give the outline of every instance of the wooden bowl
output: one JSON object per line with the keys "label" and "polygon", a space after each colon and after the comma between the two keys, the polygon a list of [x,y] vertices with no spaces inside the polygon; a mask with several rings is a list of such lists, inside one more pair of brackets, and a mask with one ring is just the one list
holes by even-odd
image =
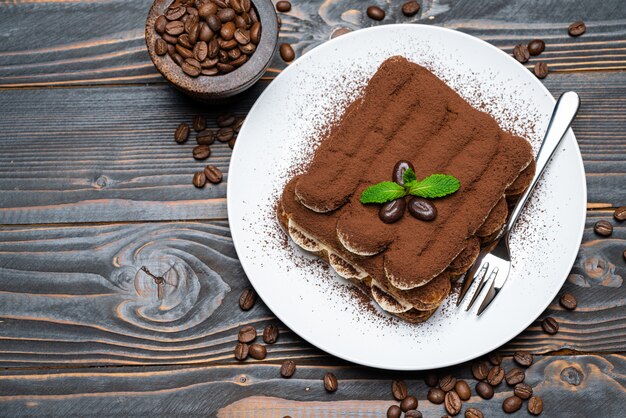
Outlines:
{"label": "wooden bowl", "polygon": [[155,0],[147,17],[145,35],[148,52],[153,63],[166,80],[177,88],[195,99],[207,102],[213,102],[230,97],[242,92],[252,86],[266,71],[276,50],[278,42],[278,24],[277,15],[271,0],[252,0],[262,26],[261,38],[256,50],[245,64],[230,73],[224,75],[191,77],[184,73],[182,69],[167,55],[159,56],[155,53],[154,46],[155,42],[159,37],[154,28],[155,19],[166,11],[173,0]]}

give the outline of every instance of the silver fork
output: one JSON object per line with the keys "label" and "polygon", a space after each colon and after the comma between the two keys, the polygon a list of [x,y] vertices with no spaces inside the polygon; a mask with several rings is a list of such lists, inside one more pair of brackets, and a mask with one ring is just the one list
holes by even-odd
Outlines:
{"label": "silver fork", "polygon": [[457,300],[458,307],[473,284],[478,279],[479,284],[470,301],[466,311],[471,308],[486,286],[487,290],[477,312],[477,316],[482,313],[496,297],[506,282],[510,272],[511,262],[509,243],[510,234],[518,219],[534,188],[570,126],[579,108],[580,102],[579,96],[574,92],[570,91],[562,94],[556,104],[544,138],[536,159],[536,172],[531,184],[515,206],[508,221],[500,232],[498,238],[495,243],[483,249],[474,264],[464,276],[462,288]]}

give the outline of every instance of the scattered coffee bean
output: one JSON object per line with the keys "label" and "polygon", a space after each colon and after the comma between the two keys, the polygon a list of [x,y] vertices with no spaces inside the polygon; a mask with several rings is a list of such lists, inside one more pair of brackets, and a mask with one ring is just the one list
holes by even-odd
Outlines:
{"label": "scattered coffee bean", "polygon": [[579,36],[585,33],[586,31],[586,26],[584,22],[582,21],[577,21],[571,24],[570,24],[568,28],[568,32],[570,36]]}
{"label": "scattered coffee bean", "polygon": [[250,288],[246,288],[242,293],[239,300],[239,305],[242,310],[247,311],[251,309],[254,305],[257,299],[257,295],[255,291]]}
{"label": "scattered coffee bean", "polygon": [[431,221],[435,219],[437,215],[437,210],[433,203],[426,199],[419,197],[412,197],[408,203],[408,210],[411,215],[416,218],[425,221]]}
{"label": "scattered coffee bean", "polygon": [[217,117],[216,120],[217,125],[221,128],[230,127],[234,123],[236,118],[235,115],[231,113],[226,113],[228,114],[222,114]]}
{"label": "scattered coffee bean", "polygon": [[205,129],[206,125],[206,121],[204,117],[200,115],[193,116],[193,120],[192,124],[193,128],[196,132],[199,132]]}
{"label": "scattered coffee bean", "polygon": [[446,375],[440,379],[439,384],[440,389],[446,392],[450,391],[454,388],[457,381],[454,377],[450,375]]}
{"label": "scattered coffee bean", "polygon": [[292,6],[290,2],[281,0],[276,3],[276,10],[279,12],[285,13],[290,11]]}
{"label": "scattered coffee bean", "polygon": [[367,16],[372,19],[378,21],[384,20],[385,14],[384,10],[377,6],[369,6],[366,11]]}
{"label": "scattered coffee bean", "polygon": [[251,344],[249,347],[249,356],[255,359],[260,360],[266,359],[265,358],[267,354],[267,351],[265,346],[261,344]]}
{"label": "scattered coffee bean", "polygon": [[514,361],[519,365],[525,367],[529,367],[533,362],[533,356],[531,353],[524,351],[516,351],[514,354]]}
{"label": "scattered coffee bean", "polygon": [[161,38],[160,38],[155,41],[155,53],[160,56],[161,56],[165,55],[168,51],[168,46],[166,42]]}
{"label": "scattered coffee bean", "polygon": [[177,128],[175,132],[174,138],[177,143],[181,144],[187,141],[189,134],[189,127],[186,123],[181,123]]}
{"label": "scattered coffee bean", "polygon": [[626,220],[626,206],[622,206],[615,209],[613,216],[615,220],[621,222],[625,220]]}
{"label": "scattered coffee bean", "polygon": [[286,62],[290,62],[294,60],[295,56],[295,52],[290,44],[286,43],[282,43],[279,48],[279,52],[282,59]]}
{"label": "scattered coffee bean", "polygon": [[233,129],[235,133],[239,133],[240,130],[245,120],[245,118],[241,117],[237,117],[233,123],[232,125],[232,129]]}
{"label": "scattered coffee bean", "polygon": [[414,171],[414,168],[410,161],[400,160],[395,165],[393,169],[392,178],[393,181],[401,185],[404,185],[404,181],[403,177],[407,169]]}
{"label": "scattered coffee bean", "polygon": [[399,401],[401,401],[407,397],[407,389],[406,384],[404,381],[400,380],[394,380],[391,387],[392,389],[392,394],[395,399]]}
{"label": "scattered coffee bean", "polygon": [[446,410],[450,415],[454,416],[459,414],[462,408],[462,402],[457,393],[452,391],[446,393],[444,402],[444,406]]}
{"label": "scattered coffee bean", "polygon": [[471,396],[471,391],[469,386],[466,381],[462,380],[457,380],[457,381],[454,388],[455,392],[458,394],[460,399],[464,401],[467,401]]}
{"label": "scattered coffee bean", "polygon": [[405,413],[404,418],[423,418],[423,416],[421,412],[417,410],[410,410]]}
{"label": "scattered coffee bean", "polygon": [[399,406],[395,405],[392,405],[388,408],[387,413],[387,418],[400,418],[402,413],[402,412]]}
{"label": "scattered coffee bean", "polygon": [[575,297],[571,294],[569,293],[564,293],[561,297],[559,301],[560,301],[561,307],[562,305],[565,309],[572,310],[576,309],[577,305],[577,301]]}
{"label": "scattered coffee bean", "polygon": [[279,331],[277,326],[273,324],[269,324],[264,328],[263,335],[263,341],[267,344],[274,344],[277,340],[279,335]]}
{"label": "scattered coffee bean", "polygon": [[212,130],[208,129],[204,129],[197,134],[196,139],[198,145],[208,145],[212,144],[215,140],[215,134]]}
{"label": "scattered coffee bean", "polygon": [[400,407],[403,412],[416,409],[418,406],[418,401],[416,397],[414,396],[406,396],[402,401]]}
{"label": "scattered coffee bean", "polygon": [[516,60],[517,60],[521,63],[525,63],[529,60],[530,54],[527,46],[522,44],[519,44],[514,47],[513,54]]}
{"label": "scattered coffee bean", "polygon": [[544,40],[536,39],[529,42],[527,47],[530,55],[532,56],[536,56],[543,52],[545,49],[545,44]]}
{"label": "scattered coffee bean", "polygon": [[537,62],[534,67],[534,73],[538,78],[542,79],[546,77],[548,75],[549,71],[548,65],[544,62]]}
{"label": "scattered coffee bean", "polygon": [[257,336],[257,334],[256,329],[252,326],[248,325],[243,327],[239,330],[238,337],[238,341],[242,343],[249,343],[255,340]]}
{"label": "scattered coffee bean", "polygon": [[292,377],[296,370],[296,363],[292,360],[288,360],[282,363],[280,370],[280,375],[285,378],[288,378]]}
{"label": "scattered coffee bean", "polygon": [[624,250],[623,255],[624,260],[626,261],[626,250]]}
{"label": "scattered coffee bean", "polygon": [[505,413],[512,413],[517,411],[521,408],[522,402],[522,401],[519,397],[515,396],[510,396],[503,401],[502,408]]}
{"label": "scattered coffee bean", "polygon": [[442,390],[438,388],[430,388],[427,395],[427,399],[431,402],[435,404],[440,404],[444,402],[445,392]]}
{"label": "scattered coffee bean", "polygon": [[514,392],[515,396],[517,396],[522,399],[528,399],[532,396],[533,392],[532,387],[529,385],[525,383],[517,383],[519,384],[515,385]]}
{"label": "scattered coffee bean", "polygon": [[536,416],[541,415],[541,414],[543,410],[543,402],[541,398],[539,397],[534,396],[529,399],[527,407],[529,413]]}
{"label": "scattered coffee bean", "polygon": [[485,361],[480,361],[473,364],[471,369],[473,375],[476,380],[482,380],[486,379],[489,371],[489,367]]}
{"label": "scattered coffee bean", "polygon": [[546,317],[542,322],[541,326],[545,332],[551,335],[553,335],[557,333],[559,329],[559,327],[558,323],[554,318],[550,317]]}
{"label": "scattered coffee bean", "polygon": [[480,397],[481,396],[484,399],[491,399],[493,396],[494,392],[493,388],[489,383],[485,382],[479,382],[476,386],[476,391]]}
{"label": "scattered coffee bean", "polygon": [[235,144],[236,142],[236,138],[231,139],[228,143],[228,145],[231,150],[234,149]]}
{"label": "scattered coffee bean", "polygon": [[498,351],[494,351],[494,352],[489,353],[487,357],[488,361],[493,365],[500,365],[502,362],[502,358],[501,354]]}
{"label": "scattered coffee bean", "polygon": [[216,135],[217,140],[221,142],[227,142],[234,137],[234,130],[230,127],[225,127],[219,129]]}
{"label": "scattered coffee bean", "polygon": [[198,188],[202,188],[205,186],[206,182],[206,177],[203,171],[199,171],[195,173],[194,174],[193,181],[193,185]]}
{"label": "scattered coffee bean", "polygon": [[193,155],[193,158],[197,160],[202,160],[206,159],[210,156],[211,152],[209,146],[205,145],[199,145],[195,147],[194,147],[192,151]]}
{"label": "scattered coffee bean", "polygon": [[611,236],[613,231],[613,227],[610,222],[609,222],[605,220],[601,220],[597,222],[596,222],[594,226],[594,232],[599,235],[605,237]]}
{"label": "scattered coffee bean", "polygon": [[238,343],[235,348],[234,353],[235,358],[239,361],[243,361],[248,357],[249,351],[249,347],[247,344],[243,343]]}
{"label": "scattered coffee bean", "polygon": [[495,386],[499,385],[501,383],[505,376],[505,372],[503,368],[499,366],[494,366],[489,372],[487,377],[487,381],[490,385]]}
{"label": "scattered coffee bean", "polygon": [[204,173],[208,181],[213,184],[217,184],[221,182],[223,178],[223,174],[219,168],[213,165],[207,165],[204,169]]}
{"label": "scattered coffee bean", "polygon": [[432,373],[428,373],[424,378],[424,381],[426,385],[430,387],[434,387],[438,385],[439,380],[436,374]]}
{"label": "scattered coffee bean", "polygon": [[389,224],[393,223],[397,221],[402,218],[405,212],[406,206],[406,202],[404,198],[400,198],[384,204],[380,207],[379,212],[379,219],[383,222]]}
{"label": "scattered coffee bean", "polygon": [[511,369],[506,373],[505,378],[508,385],[513,386],[524,381],[525,377],[525,374],[523,370],[519,368],[516,367]]}
{"label": "scattered coffee bean", "polygon": [[338,387],[338,383],[337,379],[334,374],[330,373],[326,373],[323,379],[324,387],[326,391],[331,393],[336,391]]}
{"label": "scattered coffee bean", "polygon": [[465,418],[484,418],[484,413],[483,415],[482,411],[476,408],[468,408],[465,412]]}
{"label": "scattered coffee bean", "polygon": [[414,16],[418,13],[420,9],[420,5],[417,1],[413,0],[412,1],[408,1],[403,4],[402,8],[402,12],[405,16],[410,17]]}

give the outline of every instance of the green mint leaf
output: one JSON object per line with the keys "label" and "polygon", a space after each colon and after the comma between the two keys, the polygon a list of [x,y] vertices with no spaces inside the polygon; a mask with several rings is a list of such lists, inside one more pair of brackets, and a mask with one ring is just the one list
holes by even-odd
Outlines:
{"label": "green mint leaf", "polygon": [[405,196],[407,192],[406,192],[405,188],[394,182],[384,181],[371,186],[364,190],[361,195],[361,203],[385,203]]}
{"label": "green mint leaf", "polygon": [[406,186],[406,184],[417,180],[415,172],[410,168],[408,168],[403,174],[403,182]]}
{"label": "green mint leaf", "polygon": [[406,185],[409,194],[420,197],[429,198],[437,198],[446,196],[455,192],[460,188],[460,182],[455,176],[440,174],[434,174],[418,182],[416,181]]}

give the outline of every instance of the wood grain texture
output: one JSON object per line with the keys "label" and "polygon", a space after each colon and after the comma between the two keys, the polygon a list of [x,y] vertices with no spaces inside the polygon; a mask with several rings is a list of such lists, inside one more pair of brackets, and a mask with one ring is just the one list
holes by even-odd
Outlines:
{"label": "wood grain texture", "polygon": [[[65,416],[84,414],[88,411],[103,416],[180,416],[257,417],[280,418],[286,415],[294,417],[382,417],[389,406],[395,403],[391,397],[390,382],[396,378],[406,379],[409,392],[418,398],[420,410],[428,417],[445,415],[443,405],[435,405],[426,400],[427,388],[421,379],[422,375],[414,373],[392,373],[345,365],[333,367],[299,365],[295,375],[290,379],[279,378],[279,363],[250,363],[241,365],[200,367],[116,368],[40,371],[8,371],[0,376],[0,416],[30,415]],[[587,355],[567,357],[558,356],[536,357],[534,365],[526,371],[526,382],[533,386],[534,392],[544,400],[544,416],[553,417],[589,416],[618,417],[623,412],[624,386],[626,382],[626,358],[622,355]],[[504,383],[497,387],[493,400],[483,400],[476,395],[468,364],[445,370],[469,382],[473,395],[463,408],[478,407],[488,416],[502,416],[501,402],[513,392]],[[332,371],[339,380],[339,390],[332,395],[324,391],[321,379],[326,371]],[[512,366],[511,358],[506,358],[503,364],[506,369]],[[529,416],[524,407],[516,416]]]}
{"label": "wood grain texture", "polygon": [[[192,174],[207,164],[193,160],[191,150],[195,143],[194,133],[185,145],[179,146],[173,142],[173,133],[180,122],[190,123],[193,114],[206,114],[210,125],[215,127],[215,118],[219,113],[231,111],[244,116],[268,82],[261,82],[236,102],[212,108],[196,104],[167,86],[54,89],[0,91],[0,224],[218,219],[226,218],[226,184],[231,151],[225,144],[215,144],[209,162],[216,165],[226,173],[224,184],[199,190],[191,184]],[[570,89],[578,90],[582,99],[582,107],[574,126],[587,170],[588,202],[602,206],[619,206],[626,203],[626,107],[626,72],[586,74],[554,74],[545,81],[555,95]]]}
{"label": "wood grain texture", "polygon": [[[566,0],[554,0],[538,2],[532,0],[475,2],[452,0],[422,0],[422,12],[409,20],[401,14],[399,1],[373,0],[369,2],[358,0],[314,0],[295,2],[291,12],[282,15],[281,42],[292,42],[298,56],[329,39],[337,28],[357,29],[381,24],[410,22],[440,25],[456,29],[484,39],[510,53],[515,45],[536,38],[546,39],[547,50],[535,61],[546,61],[553,71],[626,70],[626,9],[619,0],[596,2],[573,2]],[[151,64],[144,42],[144,25],[151,0],[70,1],[20,1],[0,1],[0,88],[165,82]],[[580,39],[567,36],[567,25],[584,16],[589,30]],[[387,11],[387,17],[380,24],[366,17],[365,10],[368,4],[377,4]],[[276,56],[266,77],[272,77],[286,65]],[[38,28],[45,28],[46,36],[41,36]]]}
{"label": "wood grain texture", "polygon": [[[260,332],[267,322],[278,323],[281,330],[280,341],[269,349],[269,359],[275,361],[291,357],[300,361],[313,358],[321,364],[337,361],[309,345],[279,323],[261,302],[251,312],[242,312],[238,306],[239,293],[249,284],[235,255],[226,222],[216,221],[65,226],[10,227],[0,230],[0,367],[118,365],[151,365],[217,363],[236,363],[232,355],[238,328],[247,322],[255,325]],[[573,293],[579,299],[579,308],[573,312],[563,310],[556,299],[539,319],[549,315],[557,319],[562,327],[556,336],[547,336],[536,322],[503,349],[508,354],[519,348],[542,354],[565,348],[585,352],[626,352],[626,288],[623,284],[626,266],[621,254],[626,242],[626,224],[617,224],[611,239],[600,239],[591,231],[596,220],[610,218],[610,212],[592,212],[588,218],[583,247],[563,291]],[[158,298],[158,285],[139,269],[146,265],[155,275],[164,275],[163,298]]]}

